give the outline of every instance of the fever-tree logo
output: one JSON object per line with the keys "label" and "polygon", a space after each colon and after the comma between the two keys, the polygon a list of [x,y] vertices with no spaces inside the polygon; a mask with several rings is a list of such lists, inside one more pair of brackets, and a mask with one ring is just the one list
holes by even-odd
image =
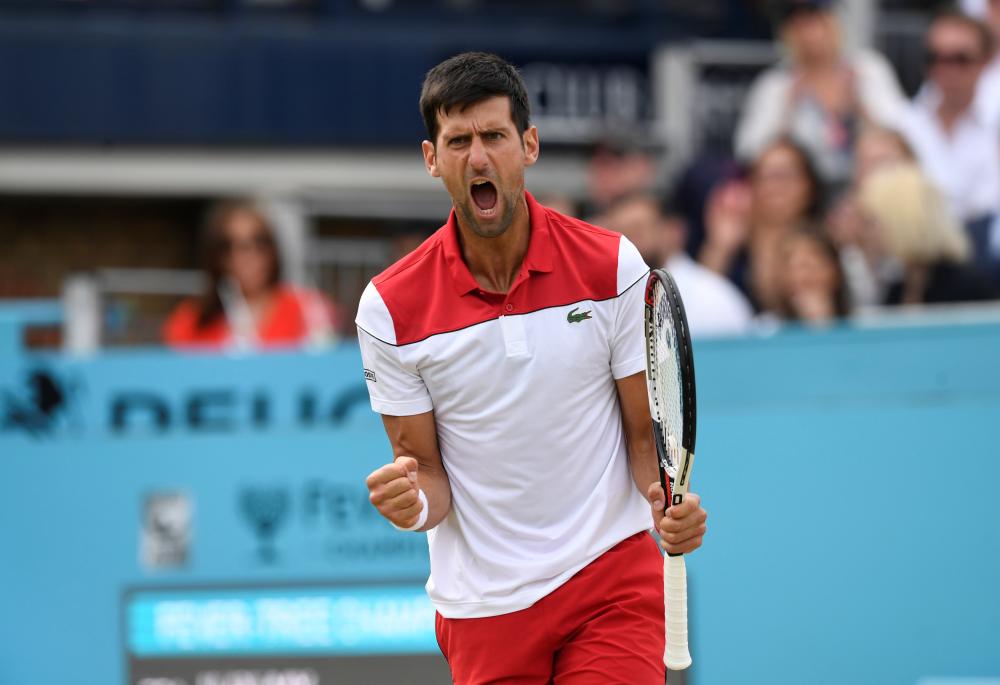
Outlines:
{"label": "fever-tree logo", "polygon": [[280,487],[247,487],[242,490],[239,497],[239,506],[247,522],[254,530],[258,543],[257,555],[261,563],[269,565],[276,563],[278,555],[274,540],[277,531],[286,517],[290,504],[290,496],[287,489]]}

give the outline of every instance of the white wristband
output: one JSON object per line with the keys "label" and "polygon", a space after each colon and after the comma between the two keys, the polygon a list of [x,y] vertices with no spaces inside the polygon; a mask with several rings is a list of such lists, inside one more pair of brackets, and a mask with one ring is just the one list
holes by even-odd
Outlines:
{"label": "white wristband", "polygon": [[391,525],[398,530],[403,531],[415,531],[424,526],[428,518],[429,510],[428,500],[423,490],[419,488],[418,493],[418,497],[422,507],[417,520],[412,526],[405,528],[398,526],[390,521]]}

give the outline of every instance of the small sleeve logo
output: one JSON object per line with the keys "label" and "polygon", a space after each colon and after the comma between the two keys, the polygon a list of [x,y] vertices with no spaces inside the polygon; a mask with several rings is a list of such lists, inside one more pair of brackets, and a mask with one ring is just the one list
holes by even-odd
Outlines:
{"label": "small sleeve logo", "polygon": [[377,382],[376,375],[374,371],[364,367],[364,376],[367,381],[373,382]]}

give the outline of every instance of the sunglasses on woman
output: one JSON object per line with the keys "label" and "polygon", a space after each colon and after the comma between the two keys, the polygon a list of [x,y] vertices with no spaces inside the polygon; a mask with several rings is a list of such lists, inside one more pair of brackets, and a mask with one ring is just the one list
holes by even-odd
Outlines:
{"label": "sunglasses on woman", "polygon": [[242,239],[235,240],[230,238],[224,238],[222,241],[223,252],[230,254],[235,252],[252,251],[264,252],[273,249],[273,245],[270,237],[264,233],[257,233],[251,237]]}

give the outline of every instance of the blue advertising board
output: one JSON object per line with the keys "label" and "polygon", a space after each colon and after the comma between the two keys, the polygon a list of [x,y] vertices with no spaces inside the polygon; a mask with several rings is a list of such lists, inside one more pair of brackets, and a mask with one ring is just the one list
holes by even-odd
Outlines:
{"label": "blue advertising board", "polygon": [[[17,316],[0,314],[0,523],[0,683],[226,682],[226,673],[281,673],[287,683],[385,682],[402,676],[417,684],[449,681],[433,635],[433,612],[422,592],[428,561],[424,535],[395,532],[369,505],[363,477],[386,460],[390,450],[378,418],[369,409],[357,346],[347,344],[329,351],[236,356],[177,354],[159,350],[116,351],[81,360],[20,350]],[[699,444],[693,484],[711,513],[705,547],[690,557],[693,668],[688,681],[697,685],[863,682],[912,685],[921,680],[1000,677],[1000,499],[994,495],[1000,472],[995,430],[1000,413],[1000,324],[981,324],[870,330],[791,331],[767,338],[698,342]]]}

